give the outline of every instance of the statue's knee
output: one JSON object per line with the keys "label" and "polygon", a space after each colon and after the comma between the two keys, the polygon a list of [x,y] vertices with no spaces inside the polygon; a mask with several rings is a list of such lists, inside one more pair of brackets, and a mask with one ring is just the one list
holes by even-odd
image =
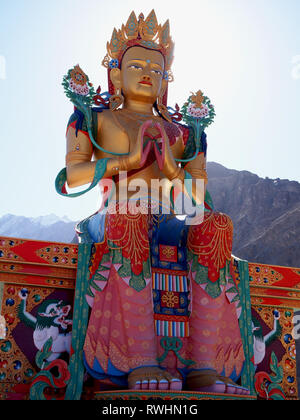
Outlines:
{"label": "statue's knee", "polygon": [[231,217],[223,213],[213,211],[209,213],[205,213],[204,218],[201,224],[193,225],[190,228],[190,230],[196,230],[203,229],[203,227],[207,225],[211,225],[222,230],[227,228],[231,230],[233,227],[233,223]]}
{"label": "statue's knee", "polygon": [[190,248],[196,245],[206,246],[209,244],[212,246],[216,245],[216,242],[224,240],[224,236],[226,237],[226,241],[232,242],[233,234],[233,223],[231,219],[228,215],[222,213],[216,212],[206,213],[203,223],[198,225],[191,226],[189,232],[188,241]]}
{"label": "statue's knee", "polygon": [[148,215],[139,213],[135,215],[133,214],[121,214],[118,213],[114,214],[108,214],[106,222],[106,238],[110,241],[114,242],[116,241],[122,243],[122,244],[137,240],[138,239],[143,241],[148,242]]}
{"label": "statue's knee", "polygon": [[213,212],[213,217],[215,226],[223,230],[225,229],[232,230],[233,228],[233,223],[231,217],[223,213],[215,212]]}

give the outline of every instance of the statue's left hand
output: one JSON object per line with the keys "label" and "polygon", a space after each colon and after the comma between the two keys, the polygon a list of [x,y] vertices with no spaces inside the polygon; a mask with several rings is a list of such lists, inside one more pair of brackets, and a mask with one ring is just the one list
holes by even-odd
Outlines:
{"label": "statue's left hand", "polygon": [[147,120],[140,128],[137,137],[136,141],[131,151],[128,156],[119,159],[120,165],[120,170],[125,171],[129,171],[139,169],[143,167],[147,159],[149,151],[144,149],[144,137],[147,130],[152,124],[152,120]]}
{"label": "statue's left hand", "polygon": [[162,141],[161,144],[161,148],[157,147],[154,147],[158,165],[161,171],[170,179],[171,179],[175,171],[178,169],[170,146],[170,142],[167,134],[164,128],[160,123],[156,123],[155,128],[160,132]]}

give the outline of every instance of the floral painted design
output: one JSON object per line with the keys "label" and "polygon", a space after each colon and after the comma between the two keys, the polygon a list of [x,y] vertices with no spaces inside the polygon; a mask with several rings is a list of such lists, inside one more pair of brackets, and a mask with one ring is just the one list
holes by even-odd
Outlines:
{"label": "floral painted design", "polygon": [[255,389],[259,397],[259,398],[269,400],[285,400],[286,398],[283,389],[281,385],[283,380],[283,368],[278,365],[278,360],[274,352],[272,352],[270,363],[270,368],[273,374],[271,375],[265,372],[260,372],[256,373],[255,378]]}
{"label": "floral painted design", "polygon": [[179,304],[179,299],[178,295],[173,292],[166,291],[162,296],[162,302],[169,308],[173,308]]}

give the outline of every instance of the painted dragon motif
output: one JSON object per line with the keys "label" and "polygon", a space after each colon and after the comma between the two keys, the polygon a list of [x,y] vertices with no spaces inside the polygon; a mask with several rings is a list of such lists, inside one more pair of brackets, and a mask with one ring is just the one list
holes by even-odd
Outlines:
{"label": "painted dragon motif", "polygon": [[72,325],[72,321],[69,317],[71,306],[62,301],[56,300],[47,300],[41,304],[36,317],[26,311],[26,308],[28,293],[20,293],[21,302],[18,308],[18,317],[24,324],[30,327],[34,330],[33,335],[34,346],[41,351],[44,345],[50,338],[52,339],[51,354],[47,359],[49,362],[58,359],[62,353],[66,352],[70,354],[71,346],[71,337],[72,333],[68,331],[68,327]]}

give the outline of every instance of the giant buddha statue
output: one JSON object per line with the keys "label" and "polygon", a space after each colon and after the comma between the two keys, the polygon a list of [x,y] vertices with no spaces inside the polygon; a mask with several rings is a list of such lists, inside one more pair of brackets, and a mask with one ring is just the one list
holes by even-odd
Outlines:
{"label": "giant buddha statue", "polygon": [[[174,45],[170,35],[169,21],[160,26],[153,10],[146,19],[142,14],[137,18],[134,11],[120,30],[114,30],[103,64],[107,68],[109,92],[102,94],[100,89],[95,92],[86,74],[76,65],[64,80],[65,88],[76,107],[67,127],[66,181],[70,188],[91,184],[89,189],[99,184],[103,195],[103,205],[99,211],[78,224],[77,229],[79,241],[93,243],[90,265],[89,289],[86,297],[91,309],[84,347],[84,365],[89,374],[103,384],[111,383],[120,388],[151,390],[188,390],[208,392],[247,394],[248,390],[238,384],[244,361],[244,354],[238,321],[239,311],[238,290],[230,273],[233,225],[229,216],[214,211],[212,201],[206,189],[206,135],[202,125],[183,123],[178,106],[175,110],[168,107],[168,85],[173,79],[171,71]],[[183,108],[196,123],[214,114],[214,110],[202,92],[192,94]],[[176,217],[175,204],[183,201],[188,196],[198,216]],[[166,211],[167,203],[171,203],[170,212]]]}

